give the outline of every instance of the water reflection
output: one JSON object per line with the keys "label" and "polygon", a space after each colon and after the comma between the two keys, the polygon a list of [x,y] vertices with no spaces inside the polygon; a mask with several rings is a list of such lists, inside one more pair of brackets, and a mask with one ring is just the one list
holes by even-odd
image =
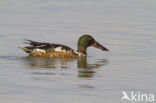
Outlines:
{"label": "water reflection", "polygon": [[67,68],[71,68],[73,63],[77,62],[78,73],[78,77],[93,77],[96,72],[96,68],[99,68],[107,64],[108,64],[108,60],[104,59],[94,60],[96,61],[92,60],[93,63],[88,63],[87,59],[86,58],[84,59],[65,58],[45,58],[33,57],[27,56],[29,57],[25,57],[22,59],[24,63],[24,66],[28,66],[34,68],[41,68],[45,69],[48,68],[48,69],[52,68],[50,69],[55,68],[53,69],[58,68],[63,68],[63,69]]}

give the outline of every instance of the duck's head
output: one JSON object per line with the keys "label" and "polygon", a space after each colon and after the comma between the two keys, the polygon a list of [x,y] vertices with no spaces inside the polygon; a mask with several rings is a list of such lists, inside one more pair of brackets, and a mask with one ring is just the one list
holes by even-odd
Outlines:
{"label": "duck's head", "polygon": [[78,52],[81,53],[86,54],[87,47],[91,46],[95,47],[104,51],[110,51],[108,49],[97,42],[92,36],[88,35],[84,35],[80,37],[78,41]]}

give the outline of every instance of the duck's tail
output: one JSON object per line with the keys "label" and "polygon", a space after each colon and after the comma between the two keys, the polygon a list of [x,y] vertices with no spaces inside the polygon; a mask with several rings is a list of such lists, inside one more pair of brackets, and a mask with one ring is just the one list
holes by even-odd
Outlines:
{"label": "duck's tail", "polygon": [[22,46],[18,47],[19,48],[23,50],[28,53],[32,51],[32,50],[26,47],[20,47]]}

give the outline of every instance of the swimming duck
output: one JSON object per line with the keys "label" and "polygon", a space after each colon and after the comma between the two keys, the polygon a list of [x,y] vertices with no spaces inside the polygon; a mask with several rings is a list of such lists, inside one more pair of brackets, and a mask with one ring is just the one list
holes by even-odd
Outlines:
{"label": "swimming duck", "polygon": [[104,51],[109,51],[108,49],[97,42],[92,36],[88,35],[83,35],[79,38],[78,43],[78,49],[79,50],[75,51],[69,47],[61,44],[55,44],[40,42],[38,42],[30,40],[26,40],[27,42],[25,43],[30,45],[31,46],[23,47],[18,47],[28,53],[30,56],[41,57],[58,58],[83,58],[87,56],[87,49],[90,45],[91,46],[95,47]]}

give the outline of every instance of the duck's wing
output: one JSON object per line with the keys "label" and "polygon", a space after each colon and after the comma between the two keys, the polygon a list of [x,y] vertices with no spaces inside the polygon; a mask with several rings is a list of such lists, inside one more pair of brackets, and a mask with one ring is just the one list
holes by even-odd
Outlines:
{"label": "duck's wing", "polygon": [[51,50],[49,51],[59,52],[63,52],[72,51],[73,53],[74,50],[67,46],[60,44],[54,44],[42,42],[38,42],[30,40],[25,40],[28,41],[24,43],[31,45],[30,46],[24,47],[18,47],[20,48],[27,52],[28,53],[32,51],[36,51],[37,53],[37,51],[44,52],[48,51]]}

